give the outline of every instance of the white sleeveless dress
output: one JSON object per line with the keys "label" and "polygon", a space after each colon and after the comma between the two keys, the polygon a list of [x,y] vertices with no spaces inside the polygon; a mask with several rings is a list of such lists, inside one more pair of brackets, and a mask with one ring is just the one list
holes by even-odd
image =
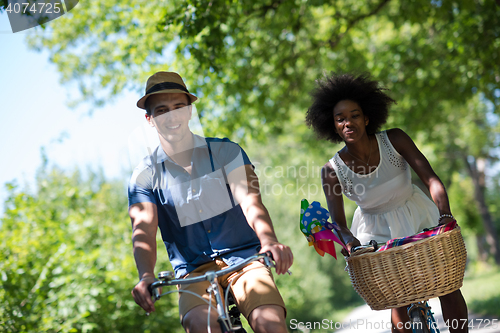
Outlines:
{"label": "white sleeveless dress", "polygon": [[376,169],[370,173],[365,175],[357,174],[346,165],[337,153],[330,161],[340,182],[344,194],[351,200],[355,201],[358,206],[354,214],[351,229],[352,234],[363,244],[367,244],[372,238],[378,242],[385,242],[392,238],[407,236],[417,233],[425,228],[437,225],[439,216],[439,212],[436,205],[417,186],[412,185],[410,168],[407,162],[393,147],[385,131],[375,134],[380,152],[380,162]]}

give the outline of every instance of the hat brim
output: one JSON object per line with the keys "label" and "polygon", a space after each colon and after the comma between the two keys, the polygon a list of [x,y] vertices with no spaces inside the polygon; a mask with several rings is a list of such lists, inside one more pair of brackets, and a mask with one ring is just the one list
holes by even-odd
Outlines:
{"label": "hat brim", "polygon": [[168,89],[164,90],[158,91],[148,94],[147,94],[140,99],[137,103],[137,107],[142,108],[140,109],[145,109],[145,105],[146,99],[152,95],[158,94],[169,93],[182,93],[187,95],[190,99],[191,103],[194,103],[198,98],[194,95],[190,93],[186,93],[186,92],[179,89]]}

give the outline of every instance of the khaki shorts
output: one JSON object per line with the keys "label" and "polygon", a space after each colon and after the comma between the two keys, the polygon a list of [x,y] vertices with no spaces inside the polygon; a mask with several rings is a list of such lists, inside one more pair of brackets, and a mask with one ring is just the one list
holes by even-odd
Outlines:
{"label": "khaki shorts", "polygon": [[[254,309],[262,305],[278,305],[282,307],[286,310],[283,300],[276,286],[270,269],[260,262],[256,261],[251,263],[240,270],[218,278],[219,284],[225,289],[232,280],[231,289],[237,306],[241,313],[247,318]],[[199,298],[189,293],[179,292],[179,311],[181,322],[185,314],[196,306],[203,305],[208,306],[208,304]],[[216,261],[205,264],[197,268],[184,277],[192,277],[201,275],[210,270],[217,271],[229,266],[221,260],[217,259]],[[188,290],[201,296],[208,301],[210,298],[209,294],[206,290],[210,285],[208,281],[204,281],[199,283],[177,286],[181,290]],[[216,307],[215,298],[212,294],[212,304]],[[221,295],[224,300],[224,296],[221,291]]]}

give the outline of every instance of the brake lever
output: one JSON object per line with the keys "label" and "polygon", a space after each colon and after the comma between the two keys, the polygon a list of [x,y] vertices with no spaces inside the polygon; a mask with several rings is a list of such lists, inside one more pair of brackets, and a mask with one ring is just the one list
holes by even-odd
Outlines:
{"label": "brake lever", "polygon": [[[271,252],[270,251],[266,251],[266,256],[263,258],[266,266],[269,267],[275,267],[275,265],[273,261],[274,259]],[[288,275],[292,275],[292,272],[289,270],[287,270]]]}
{"label": "brake lever", "polygon": [[154,288],[154,290],[152,286],[156,282],[158,281],[155,281],[147,287],[148,291],[149,291],[150,295],[153,299],[154,302],[158,300],[161,296],[160,292],[158,288]]}

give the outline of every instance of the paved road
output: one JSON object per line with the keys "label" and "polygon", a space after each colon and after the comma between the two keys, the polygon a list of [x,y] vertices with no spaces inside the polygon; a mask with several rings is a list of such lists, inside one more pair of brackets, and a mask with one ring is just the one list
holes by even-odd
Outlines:
{"label": "paved road", "polygon": [[[391,333],[390,314],[390,310],[373,311],[366,305],[357,308],[350,314],[342,324],[342,328],[334,332],[339,333],[364,333],[368,332],[373,333]],[[479,333],[500,333],[500,320],[471,314],[469,316],[469,322],[473,324],[473,328],[470,328],[470,332]],[[440,304],[438,299],[432,299],[429,303],[434,313],[435,318],[441,333],[449,333],[448,328],[444,325],[444,320],[442,316]],[[488,322],[489,326],[485,326]]]}

